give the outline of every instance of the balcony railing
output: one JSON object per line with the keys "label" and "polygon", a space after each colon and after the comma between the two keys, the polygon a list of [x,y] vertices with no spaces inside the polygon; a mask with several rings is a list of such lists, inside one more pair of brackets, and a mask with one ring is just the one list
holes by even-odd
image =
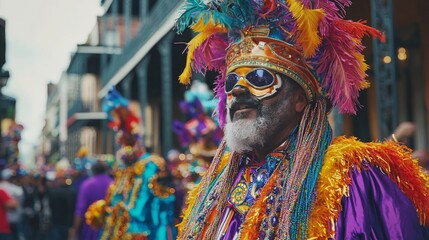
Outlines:
{"label": "balcony railing", "polygon": [[141,29],[139,34],[126,45],[124,47],[122,54],[113,56],[111,60],[109,65],[104,67],[101,71],[101,82],[103,88],[107,83],[129,59],[131,59],[134,55],[152,36],[165,22],[168,15],[173,14],[173,12],[184,0],[159,0],[154,7],[147,17],[142,20]]}
{"label": "balcony railing", "polygon": [[88,103],[84,103],[81,99],[77,99],[71,103],[70,104],[68,111],[68,118],[69,118],[74,115],[72,114],[78,113],[97,112],[101,111],[98,103],[97,100],[92,101]]}

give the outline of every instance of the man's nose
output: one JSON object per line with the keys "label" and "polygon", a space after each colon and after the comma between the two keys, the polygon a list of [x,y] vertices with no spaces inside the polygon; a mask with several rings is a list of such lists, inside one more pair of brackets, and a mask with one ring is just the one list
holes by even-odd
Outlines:
{"label": "man's nose", "polygon": [[241,78],[234,87],[231,92],[234,97],[238,97],[249,93],[249,90],[248,90],[246,81],[242,78]]}

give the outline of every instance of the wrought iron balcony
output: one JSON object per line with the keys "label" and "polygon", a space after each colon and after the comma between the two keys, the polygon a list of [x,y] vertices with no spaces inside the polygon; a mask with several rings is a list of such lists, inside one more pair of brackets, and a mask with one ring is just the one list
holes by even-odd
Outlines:
{"label": "wrought iron balcony", "polygon": [[138,35],[124,46],[122,54],[113,56],[109,64],[101,69],[101,83],[103,88],[108,82],[119,70],[123,66],[134,56],[137,51],[141,49],[158,30],[163,26],[170,15],[175,13],[176,9],[182,4],[183,0],[159,0],[153,8],[146,18],[142,19],[141,29]]}
{"label": "wrought iron balcony", "polygon": [[73,114],[78,113],[98,112],[100,111],[99,105],[96,99],[93,101],[86,103],[84,102],[80,99],[75,99],[77,100],[73,101],[69,107],[68,112],[68,118],[72,116]]}

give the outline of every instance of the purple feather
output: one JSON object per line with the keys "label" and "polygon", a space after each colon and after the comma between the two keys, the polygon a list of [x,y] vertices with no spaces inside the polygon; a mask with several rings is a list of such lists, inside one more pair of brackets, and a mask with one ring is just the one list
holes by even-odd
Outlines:
{"label": "purple feather", "polygon": [[173,131],[177,136],[182,147],[184,147],[188,146],[191,140],[191,135],[182,122],[175,120],[173,123]]}
{"label": "purple feather", "polygon": [[225,34],[216,33],[211,36],[203,43],[197,48],[194,54],[193,69],[205,74],[207,70],[214,70],[220,72],[215,81],[215,87],[214,91],[216,96],[219,100],[218,105],[214,112],[214,115],[218,115],[220,127],[223,128],[225,123],[226,111],[226,96],[224,90],[224,83],[223,83],[226,70],[225,62],[226,50],[229,44],[227,38]]}

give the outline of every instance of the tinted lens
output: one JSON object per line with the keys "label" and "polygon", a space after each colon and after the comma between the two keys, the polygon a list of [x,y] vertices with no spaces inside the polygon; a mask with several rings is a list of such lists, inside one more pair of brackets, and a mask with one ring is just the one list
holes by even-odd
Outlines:
{"label": "tinted lens", "polygon": [[237,74],[231,73],[232,74],[228,74],[225,81],[225,92],[228,93],[232,90],[239,80],[239,76]]}
{"label": "tinted lens", "polygon": [[274,77],[268,70],[262,69],[255,69],[247,74],[246,77],[249,83],[256,87],[266,87],[271,85],[274,81]]}

